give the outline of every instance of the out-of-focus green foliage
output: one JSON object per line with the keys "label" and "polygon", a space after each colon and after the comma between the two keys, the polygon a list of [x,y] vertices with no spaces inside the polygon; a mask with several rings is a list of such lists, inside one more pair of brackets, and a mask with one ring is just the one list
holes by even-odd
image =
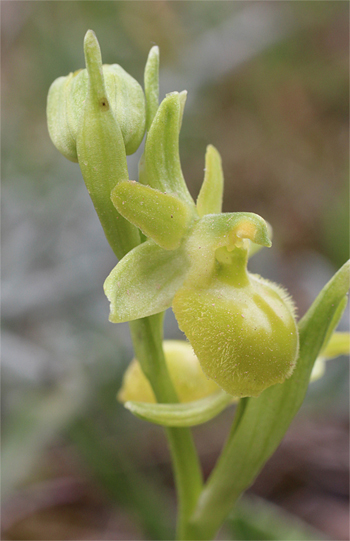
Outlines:
{"label": "out-of-focus green foliage", "polygon": [[308,527],[303,523],[274,505],[256,497],[244,497],[237,505],[227,522],[227,524],[232,532],[236,540],[256,541],[258,539],[261,541],[296,541],[317,540],[326,539],[320,532]]}

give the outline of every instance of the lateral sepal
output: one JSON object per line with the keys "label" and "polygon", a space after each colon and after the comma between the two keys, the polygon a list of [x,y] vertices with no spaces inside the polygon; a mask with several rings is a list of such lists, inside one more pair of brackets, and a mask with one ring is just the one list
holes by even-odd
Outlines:
{"label": "lateral sepal", "polygon": [[232,396],[223,391],[219,391],[207,397],[199,400],[182,404],[154,404],[143,402],[137,402],[129,401],[124,404],[125,408],[132,412],[135,416],[162,426],[171,427],[190,427],[202,424],[214,418],[228,406],[236,401]]}
{"label": "lateral sepal", "polygon": [[169,307],[176,292],[182,284],[188,270],[189,264],[185,254],[183,248],[171,251],[167,251],[160,247],[152,240],[148,240],[131,251],[117,264],[105,281],[104,286],[105,293],[110,303],[110,321],[114,323],[129,321],[149,316],[163,311]]}

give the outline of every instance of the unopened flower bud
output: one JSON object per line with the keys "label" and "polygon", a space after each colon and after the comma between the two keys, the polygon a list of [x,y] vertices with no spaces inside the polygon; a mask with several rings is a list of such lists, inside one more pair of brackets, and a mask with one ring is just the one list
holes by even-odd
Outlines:
{"label": "unopened flower bud", "polygon": [[[199,362],[190,345],[183,341],[165,341],[163,345],[165,357],[168,369],[180,402],[189,402],[203,398],[217,392],[219,388],[216,383],[205,376]],[[133,401],[152,403],[156,402],[154,394],[150,385],[140,366],[138,360],[134,357],[124,375],[122,387],[118,394],[118,399],[120,402]]]}
{"label": "unopened flower bud", "polygon": [[[65,157],[74,162],[78,161],[76,142],[81,124],[88,91],[89,80],[87,70],[83,69],[70,74],[66,77],[61,77],[55,80],[49,90],[47,106],[48,127],[51,139],[57,148]],[[123,138],[126,154],[131,154],[135,152],[141,143],[145,132],[146,116],[145,97],[142,89],[138,82],[116,63],[112,65],[103,65],[102,69],[106,93],[106,107],[110,108],[119,124]]]}
{"label": "unopened flower bud", "polygon": [[48,126],[51,139],[61,153],[72,161],[78,161],[86,186],[102,225],[107,239],[119,260],[141,242],[138,229],[119,215],[110,199],[111,190],[121,181],[129,178],[126,155],[135,152],[142,140],[145,131],[146,115],[144,94],[139,84],[118,65],[103,66],[100,48],[94,32],[90,29],[84,37],[84,48],[86,68],[56,80],[51,86],[48,97],[47,108]]}

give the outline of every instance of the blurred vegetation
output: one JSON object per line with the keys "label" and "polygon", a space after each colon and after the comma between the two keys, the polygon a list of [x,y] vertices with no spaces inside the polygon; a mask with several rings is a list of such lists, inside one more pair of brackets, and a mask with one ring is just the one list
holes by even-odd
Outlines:
{"label": "blurred vegetation", "polygon": [[[175,500],[168,456],[160,429],[134,419],[115,400],[124,370],[132,356],[127,326],[108,324],[108,304],[102,293],[102,282],[115,263],[84,188],[78,166],[63,159],[49,141],[44,108],[48,89],[54,79],[84,66],[82,40],[88,27],[97,33],[105,63],[119,63],[141,82],[149,48],[156,42],[161,50],[161,94],[185,88],[189,91],[180,142],[184,173],[192,194],[197,195],[203,176],[205,146],[212,142],[222,154],[225,177],[224,211],[246,210],[259,213],[274,226],[274,248],[252,260],[252,270],[286,285],[294,296],[301,315],[336,268],[349,257],[348,179],[349,59],[348,50],[349,4],[341,1],[308,2],[76,1],[26,2],[2,1],[2,170],[3,262],[2,301],[3,521],[3,539],[169,539],[174,523]],[[269,462],[253,491],[279,504],[334,539],[347,539],[348,462],[346,452],[348,441],[347,365],[344,359],[331,362],[325,378],[312,387],[299,425],[297,419],[281,455]],[[264,502],[248,499],[233,513],[221,535],[227,539],[313,539],[316,533],[284,514]],[[194,431],[206,475],[210,471],[232,419],[231,408],[214,421]],[[167,338],[181,338],[172,314],[168,313],[165,330]],[[129,158],[130,178],[136,178],[138,154]]]}

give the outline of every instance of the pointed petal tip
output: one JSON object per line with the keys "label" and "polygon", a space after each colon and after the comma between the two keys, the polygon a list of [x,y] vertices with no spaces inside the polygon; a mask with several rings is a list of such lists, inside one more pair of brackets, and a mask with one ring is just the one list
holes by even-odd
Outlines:
{"label": "pointed petal tip", "polygon": [[93,30],[88,30],[85,35],[84,40],[84,50],[87,72],[91,73],[92,69],[96,67],[97,65],[100,70],[102,67],[102,59],[100,47],[97,37]]}
{"label": "pointed petal tip", "polygon": [[158,56],[158,58],[160,53],[159,46],[155,45],[153,46],[152,46],[149,52],[149,57],[154,56]]}
{"label": "pointed petal tip", "polygon": [[84,40],[85,39],[89,38],[87,37],[91,35],[96,36],[95,32],[91,29],[88,29],[86,32]]}
{"label": "pointed petal tip", "polygon": [[180,93],[177,91],[173,91],[168,93],[167,93],[165,97],[166,100],[168,100],[172,98],[178,97]]}
{"label": "pointed petal tip", "polygon": [[98,44],[98,41],[95,33],[93,30],[89,29],[86,33],[84,39],[84,48],[97,44]]}
{"label": "pointed petal tip", "polygon": [[222,159],[221,161],[221,156],[219,152],[215,146],[211,144],[208,144],[206,148],[206,155],[207,153],[210,157],[210,154],[215,155],[220,162],[221,165]]}

